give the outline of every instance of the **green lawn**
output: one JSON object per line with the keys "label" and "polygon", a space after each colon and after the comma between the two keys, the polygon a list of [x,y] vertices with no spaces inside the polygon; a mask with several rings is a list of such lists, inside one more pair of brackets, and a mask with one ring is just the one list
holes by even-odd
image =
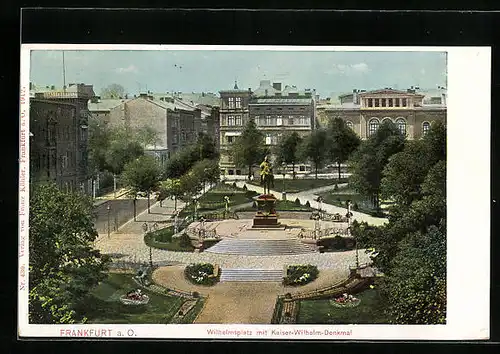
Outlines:
{"label": "green lawn", "polygon": [[[354,204],[355,202],[357,205],[357,211],[375,216],[385,216],[373,208],[369,200],[365,197],[351,190],[342,188],[337,191],[330,191],[324,192],[319,194],[323,199],[325,203],[341,207],[346,208],[346,201],[349,200]],[[352,209],[356,211],[355,207]]]}
{"label": "green lawn", "polygon": [[369,289],[359,294],[355,295],[357,298],[361,299],[361,303],[356,307],[352,308],[337,308],[330,304],[330,300],[309,300],[301,301],[297,324],[389,324],[389,320],[384,313],[383,303],[378,291],[375,289]]}
{"label": "green lawn", "polygon": [[[286,200],[288,201],[278,200],[277,202],[276,211],[298,211],[309,212],[313,211],[313,208],[309,206],[303,205],[298,205],[293,202],[295,201]],[[249,208],[245,208],[238,210],[243,212],[248,211],[256,211],[256,208],[252,207],[247,207]]]}
{"label": "green lawn", "polygon": [[176,238],[171,238],[174,233],[174,229],[172,225],[167,227],[156,231],[146,233],[144,237],[144,241],[146,245],[150,247],[172,251],[183,252],[193,252],[194,248],[188,239],[183,242],[182,237],[188,238],[188,236],[183,236]]}
{"label": "green lawn", "polygon": [[[296,193],[316,188],[332,185],[340,182],[336,179],[297,179],[285,179],[285,189],[287,193]],[[274,183],[274,190],[279,191],[283,191],[283,179],[275,178]],[[254,185],[260,186],[260,180],[255,180],[250,182],[247,181],[246,183],[250,183]],[[340,183],[344,183],[347,181],[341,181]]]}
{"label": "green lawn", "polygon": [[[199,198],[199,207],[197,210],[198,214],[219,210],[223,210],[225,206],[224,196],[229,196],[229,207],[246,203],[253,201],[244,192],[248,192],[241,188],[234,188],[230,185],[224,185],[222,184],[212,189]],[[179,217],[185,217],[194,213],[194,206],[190,204],[180,212]]]}
{"label": "green lawn", "polygon": [[[110,273],[108,278],[105,280],[92,291],[90,297],[86,302],[84,308],[84,314],[88,319],[88,323],[125,324],[144,324],[142,323],[161,324],[170,323],[174,315],[185,300],[184,298],[156,294],[143,290],[150,298],[149,304],[136,306],[125,305],[120,302],[120,297],[130,291],[138,288],[137,284],[133,281],[131,274],[126,274]],[[202,304],[198,303],[183,320],[183,323],[192,323],[197,313],[201,308]]]}

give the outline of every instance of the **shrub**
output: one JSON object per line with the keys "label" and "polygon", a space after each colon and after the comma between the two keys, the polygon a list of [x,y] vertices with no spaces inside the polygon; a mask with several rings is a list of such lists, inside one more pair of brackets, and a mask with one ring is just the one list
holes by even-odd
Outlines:
{"label": "shrub", "polygon": [[319,273],[319,272],[316,266],[308,264],[309,265],[295,265],[287,267],[287,276],[283,280],[283,284],[286,286],[297,286],[306,284],[316,279]]}
{"label": "shrub", "polygon": [[335,184],[333,189],[334,191],[338,191],[339,187],[338,188],[338,184]]}
{"label": "shrub", "polygon": [[246,184],[243,186],[243,190],[247,191],[248,190]]}
{"label": "shrub", "polygon": [[199,293],[197,291],[193,291],[192,294],[193,298],[198,298],[199,297]]}
{"label": "shrub", "polygon": [[295,205],[300,206],[301,204],[300,199],[298,198],[296,198],[294,202]]}
{"label": "shrub", "polygon": [[353,210],[356,211],[360,208],[359,207],[357,203],[358,202],[354,202],[353,206],[352,207]]}
{"label": "shrub", "polygon": [[250,191],[246,190],[244,194],[246,198],[250,199],[257,195],[258,195],[258,193],[254,191]]}
{"label": "shrub", "polygon": [[220,273],[217,277],[209,276],[214,274],[214,265],[207,263],[198,263],[196,264],[191,264],[186,267],[184,273],[186,278],[192,283],[198,285],[206,285],[210,286],[216,284],[219,280]]}
{"label": "shrub", "polygon": [[252,206],[252,208],[257,208],[257,202],[255,201],[253,201]]}
{"label": "shrub", "polygon": [[306,201],[305,206],[307,207],[311,207],[310,202],[308,201]]}
{"label": "shrub", "polygon": [[155,241],[165,243],[171,243],[172,241],[173,231],[174,231],[173,227],[167,227],[165,228],[154,232],[154,237]]}
{"label": "shrub", "polygon": [[179,241],[179,245],[184,248],[190,247],[191,245],[191,240],[189,236],[185,233],[183,233],[180,238]]}
{"label": "shrub", "polygon": [[237,186],[236,182],[233,182],[232,187],[232,188],[236,189],[237,187]]}
{"label": "shrub", "polygon": [[354,247],[354,243],[351,239],[347,239],[339,235],[336,236],[332,238],[323,238],[318,241],[318,245],[324,247],[324,249],[330,250],[334,250],[338,251],[342,250],[351,249]]}

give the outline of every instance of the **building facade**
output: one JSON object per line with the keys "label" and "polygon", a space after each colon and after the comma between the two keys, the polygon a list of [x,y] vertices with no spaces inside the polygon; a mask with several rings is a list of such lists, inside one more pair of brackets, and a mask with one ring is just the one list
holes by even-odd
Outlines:
{"label": "building facade", "polygon": [[195,142],[198,134],[202,129],[202,119],[201,110],[195,107],[177,100],[171,97],[155,96],[151,94],[140,94],[139,96],[131,99],[121,101],[120,103],[109,108],[109,113],[102,114],[102,108],[97,105],[91,105],[91,110],[95,117],[100,117],[110,124],[110,126],[120,126],[128,128],[135,131],[147,126],[152,128],[158,133],[158,140],[156,144],[145,147],[146,153],[154,156],[163,164],[167,161],[170,156],[182,148]]}
{"label": "building facade", "polygon": [[89,116],[88,101],[94,94],[92,86],[81,84],[71,84],[66,88],[60,91],[53,88],[47,91],[30,92],[30,180],[35,183],[49,181],[55,182],[62,189],[82,192],[88,194],[92,193],[92,180],[88,168],[88,122]]}
{"label": "building facade", "polygon": [[[264,143],[272,150],[284,134],[290,132],[296,132],[303,136],[307,135],[314,129],[316,120],[314,94],[313,90],[298,91],[295,87],[286,86],[282,91],[282,83],[272,83],[264,79],[253,93],[251,89],[245,90],[239,90],[236,84],[233,90],[220,91],[221,100],[220,117],[220,140],[221,152],[220,167],[222,172],[229,176],[245,174],[241,169],[234,164],[229,153],[231,146],[241,134],[247,122],[250,118],[256,123],[257,127],[264,135]],[[309,170],[308,165],[298,165],[298,171],[305,173]]]}
{"label": "building facade", "polygon": [[412,88],[405,91],[386,89],[370,91],[364,91],[354,90],[353,93],[339,96],[340,104],[336,105],[319,105],[317,109],[319,119],[325,126],[330,119],[340,118],[364,140],[376,131],[382,122],[389,121],[395,124],[401,132],[406,135],[408,139],[419,139],[427,132],[434,121],[440,121],[446,124],[446,92],[442,90],[431,92],[419,92]]}

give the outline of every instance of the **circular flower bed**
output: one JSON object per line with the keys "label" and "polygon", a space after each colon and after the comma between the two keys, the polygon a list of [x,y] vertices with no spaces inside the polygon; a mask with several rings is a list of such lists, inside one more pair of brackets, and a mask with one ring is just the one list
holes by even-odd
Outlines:
{"label": "circular flower bed", "polygon": [[140,289],[137,290],[128,292],[127,294],[120,297],[120,300],[123,304],[128,305],[143,305],[148,303],[149,301],[149,296],[145,294],[142,293]]}
{"label": "circular flower bed", "polygon": [[198,285],[206,285],[210,286],[216,284],[219,280],[219,274],[214,275],[214,265],[207,263],[196,263],[198,264],[193,264],[186,266],[185,271],[185,277],[192,283]]}
{"label": "circular flower bed", "polygon": [[360,304],[361,300],[349,294],[349,295],[345,293],[340,297],[330,300],[330,304],[338,308],[350,308],[358,306]]}
{"label": "circular flower bed", "polygon": [[292,265],[287,268],[287,274],[285,278],[284,276],[283,283],[286,286],[298,286],[306,284],[316,279],[319,273],[319,272],[316,266],[308,264],[309,265]]}

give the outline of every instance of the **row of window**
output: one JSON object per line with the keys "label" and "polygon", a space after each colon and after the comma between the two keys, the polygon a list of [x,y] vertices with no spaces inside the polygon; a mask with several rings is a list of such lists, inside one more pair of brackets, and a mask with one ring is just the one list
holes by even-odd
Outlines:
{"label": "row of window", "polygon": [[295,125],[306,125],[306,126],[310,125],[310,117],[302,116],[289,116],[285,119],[280,115],[274,117],[269,115],[265,117],[255,116],[255,121],[257,126],[275,126],[290,125],[288,126]]}
{"label": "row of window", "polygon": [[367,106],[370,107],[407,107],[408,103],[407,98],[368,98],[367,101]]}
{"label": "row of window", "polygon": [[242,107],[242,98],[240,97],[229,97],[228,100],[228,108],[231,109],[238,109]]}
{"label": "row of window", "polygon": [[[375,118],[374,118],[369,121],[368,126],[368,134],[369,136],[373,134],[377,131],[380,124],[379,120]],[[401,119],[397,119],[395,123],[399,130],[402,135],[406,135],[406,122],[404,119],[400,118]],[[430,128],[430,123],[428,122],[423,122],[422,125],[422,133],[423,135],[427,134]],[[351,122],[347,122],[347,124],[351,129],[353,128],[353,124]],[[382,124],[383,123],[387,121],[392,122],[390,119],[386,118],[382,120]]]}

